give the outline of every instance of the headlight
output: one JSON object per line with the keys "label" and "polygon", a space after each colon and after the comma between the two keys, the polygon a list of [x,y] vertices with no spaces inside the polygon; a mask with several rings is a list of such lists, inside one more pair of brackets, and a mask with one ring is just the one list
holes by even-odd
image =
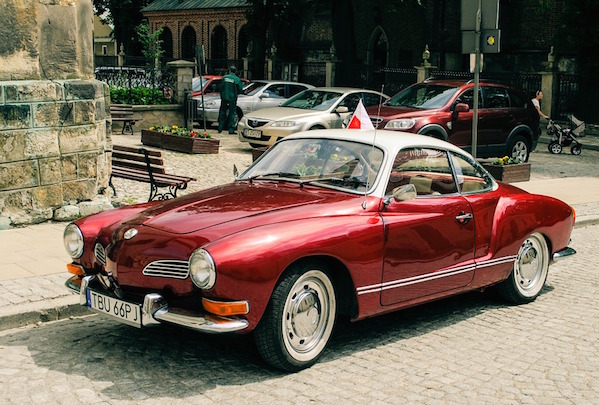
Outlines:
{"label": "headlight", "polygon": [[197,249],[191,256],[189,263],[189,269],[193,283],[200,289],[207,290],[214,286],[216,278],[216,271],[214,261],[208,252],[203,249]]}
{"label": "headlight", "polygon": [[205,107],[215,107],[217,103],[216,101],[209,101],[205,102]]}
{"label": "headlight", "polygon": [[388,122],[385,126],[385,129],[394,129],[405,130],[413,128],[415,124],[416,123],[414,119],[395,119],[397,120],[392,120]]}
{"label": "headlight", "polygon": [[83,252],[84,246],[83,236],[78,226],[72,223],[65,228],[63,236],[64,245],[67,252],[71,257],[75,259],[81,257]]}
{"label": "headlight", "polygon": [[293,121],[277,121],[273,123],[272,122],[271,127],[291,127],[298,126],[302,123],[294,121]]}

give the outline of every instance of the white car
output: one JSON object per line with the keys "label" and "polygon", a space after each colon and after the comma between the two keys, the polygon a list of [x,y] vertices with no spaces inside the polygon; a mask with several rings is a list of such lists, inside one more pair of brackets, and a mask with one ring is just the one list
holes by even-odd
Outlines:
{"label": "white car", "polygon": [[341,128],[344,120],[352,114],[361,99],[364,106],[378,105],[386,101],[389,97],[379,92],[363,89],[335,87],[321,87],[306,90],[298,94],[278,107],[265,109],[246,115],[240,119],[237,128],[239,140],[243,142],[249,142],[251,146],[271,145],[288,135],[305,130]]}
{"label": "white car", "polygon": [[[264,80],[258,80],[252,82],[243,88],[243,94],[240,94],[237,101],[237,118],[238,120],[246,114],[259,109],[278,106],[291,97],[304,90],[315,87],[308,84],[286,81]],[[218,121],[219,110],[220,106],[220,94],[214,93],[205,96],[203,105],[200,97],[194,97],[198,102],[196,121],[203,124],[205,114],[207,126]]]}

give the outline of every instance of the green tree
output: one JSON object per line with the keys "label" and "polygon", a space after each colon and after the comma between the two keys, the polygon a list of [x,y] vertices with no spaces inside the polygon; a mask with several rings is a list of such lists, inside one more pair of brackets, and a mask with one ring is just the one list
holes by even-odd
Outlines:
{"label": "green tree", "polygon": [[159,67],[159,62],[164,52],[162,45],[163,42],[160,38],[164,29],[162,28],[151,33],[148,24],[145,22],[136,27],[136,32],[142,47],[142,53],[146,60],[147,67],[152,69]]}
{"label": "green tree", "polygon": [[119,45],[122,44],[125,46],[125,53],[129,55],[133,55],[137,56],[141,55],[141,45],[138,39],[135,29],[143,20],[141,9],[151,2],[151,0],[93,0],[96,15],[100,16],[104,22],[110,24],[114,27],[113,32],[113,36]]}

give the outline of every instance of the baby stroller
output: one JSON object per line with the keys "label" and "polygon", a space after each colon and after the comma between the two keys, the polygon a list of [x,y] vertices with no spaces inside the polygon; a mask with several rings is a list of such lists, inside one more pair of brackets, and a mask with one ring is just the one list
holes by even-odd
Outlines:
{"label": "baby stroller", "polygon": [[582,145],[576,138],[584,136],[585,123],[572,115],[568,115],[570,122],[570,128],[563,128],[552,120],[550,119],[547,126],[547,134],[552,137],[552,141],[549,143],[548,148],[549,152],[553,154],[561,154],[563,147],[571,146],[570,150],[573,155],[581,155]]}

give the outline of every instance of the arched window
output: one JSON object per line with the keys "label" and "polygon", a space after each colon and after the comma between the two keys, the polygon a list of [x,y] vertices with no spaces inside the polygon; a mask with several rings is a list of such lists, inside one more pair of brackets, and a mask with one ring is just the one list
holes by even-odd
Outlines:
{"label": "arched window", "polygon": [[228,56],[227,51],[228,46],[227,39],[227,32],[223,27],[219,25],[213,29],[211,36],[211,53],[210,51],[212,66],[213,69],[220,68],[226,68]]}
{"label": "arched window", "polygon": [[388,50],[389,48],[388,43],[387,36],[380,26],[373,31],[369,43],[368,53],[369,51],[369,64],[375,68],[386,67],[388,60]]}
{"label": "arched window", "polygon": [[173,51],[173,38],[171,30],[167,27],[162,27],[163,31],[159,38],[162,42],[162,48],[164,52],[163,56],[166,61],[170,61],[174,58]]}
{"label": "arched window", "polygon": [[187,26],[182,32],[181,45],[181,55],[182,59],[186,60],[193,61],[195,56],[196,38],[196,33],[193,27]]}

